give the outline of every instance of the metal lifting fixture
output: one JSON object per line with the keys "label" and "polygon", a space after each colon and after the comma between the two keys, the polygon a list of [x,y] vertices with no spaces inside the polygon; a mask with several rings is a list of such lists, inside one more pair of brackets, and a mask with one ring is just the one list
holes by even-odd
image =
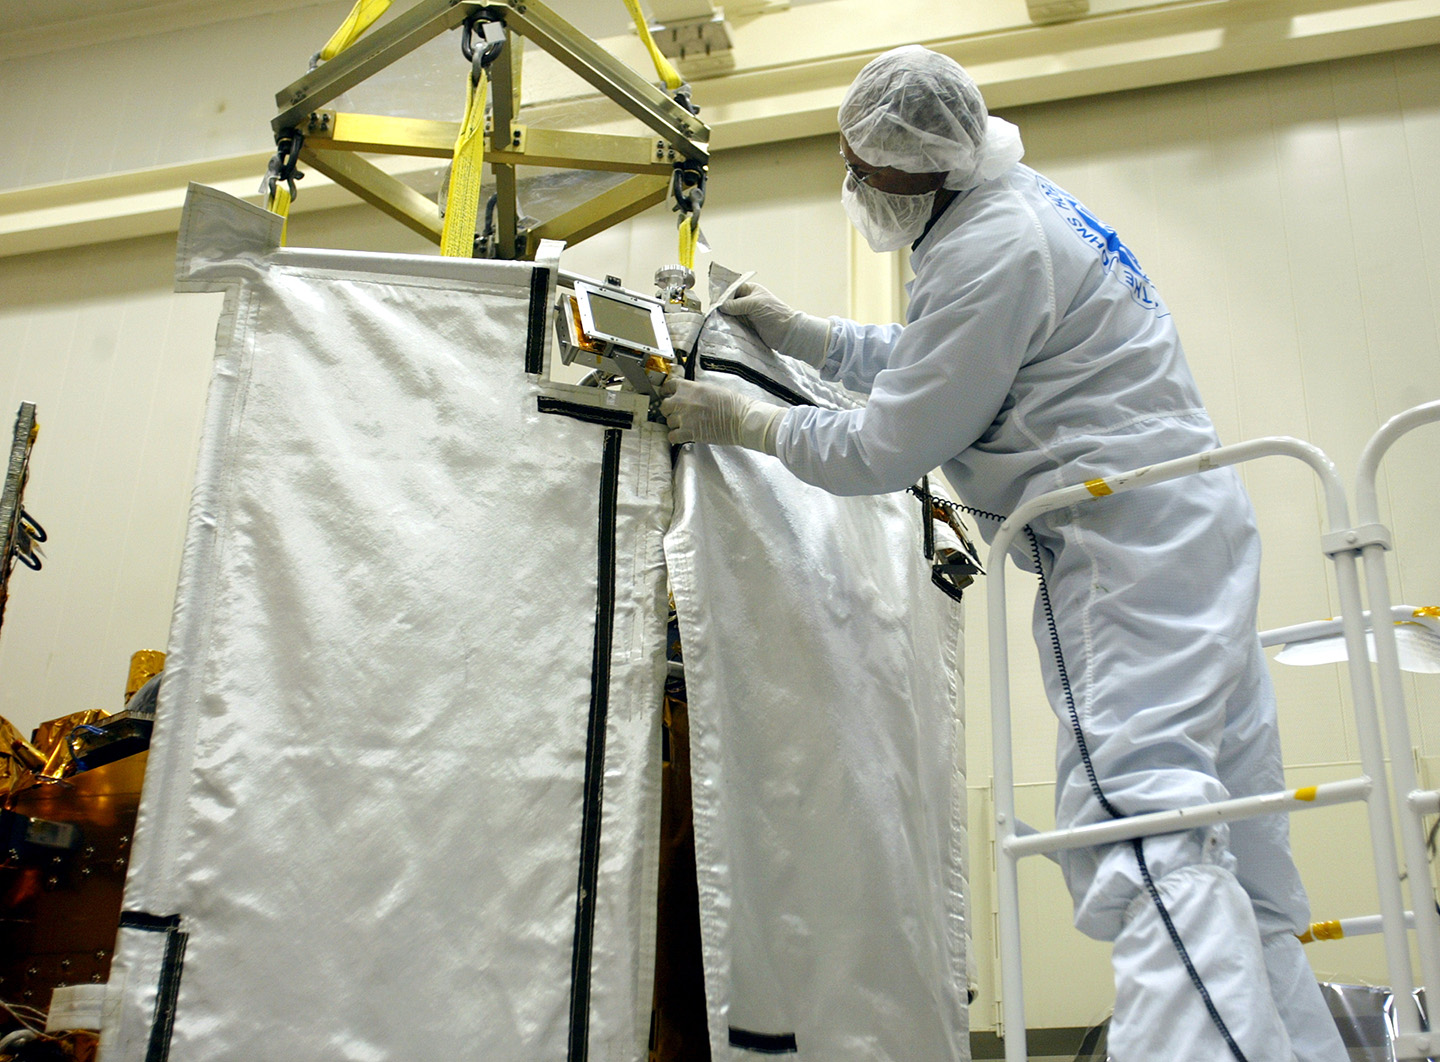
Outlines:
{"label": "metal lifting fixture", "polygon": [[[269,187],[284,183],[293,196],[297,162],[306,164],[422,235],[440,244],[443,223],[439,205],[358,154],[362,152],[450,159],[462,123],[323,110],[325,104],[442,33],[464,25],[466,58],[475,58],[475,75],[489,77],[492,112],[485,134],[484,161],[491,165],[497,187],[491,240],[476,249],[478,256],[532,260],[541,240],[554,239],[574,244],[672,196],[683,220],[695,218],[703,201],[709,157],[709,128],[688,105],[688,85],[668,96],[537,0],[509,0],[504,4],[475,0],[422,0],[277,93],[278,113],[271,122],[280,151],[266,178]],[[653,131],[652,137],[531,129],[519,121],[521,51],[515,47],[517,36],[533,42]],[[632,173],[633,177],[529,231],[522,230],[516,198],[516,167],[525,165]]]}

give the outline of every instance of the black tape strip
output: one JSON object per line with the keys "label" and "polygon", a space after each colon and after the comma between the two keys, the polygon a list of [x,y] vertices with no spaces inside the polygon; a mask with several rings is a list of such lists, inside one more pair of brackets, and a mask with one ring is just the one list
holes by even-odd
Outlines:
{"label": "black tape strip", "polygon": [[933,565],[932,570],[932,583],[947,595],[958,602],[963,602],[963,591],[955,586],[942,572],[940,565]]}
{"label": "black tape strip", "polygon": [[702,354],[699,359],[700,367],[706,370],[727,373],[737,376],[759,387],[768,393],[794,405],[814,407],[817,403],[794,390],[773,380],[756,370],[742,363]]}
{"label": "black tape strip", "polygon": [[794,1033],[780,1034],[766,1034],[729,1027],[729,1046],[760,1053],[773,1054],[799,1053],[797,1043]]}
{"label": "black tape strip", "polygon": [[584,1062],[587,1058],[592,956],[603,798],[603,782],[615,605],[616,525],[622,432],[612,428],[605,433],[599,501],[597,568],[597,604],[592,663],[591,700],[587,732],[575,932],[573,949],[568,1062]]}
{"label": "black tape strip", "polygon": [[126,928],[162,932],[178,928],[180,921],[180,915],[160,916],[141,911],[130,910],[121,912],[120,923],[120,928]]}
{"label": "black tape strip", "polygon": [[540,395],[537,400],[538,411],[542,413],[562,415],[612,428],[630,429],[634,427],[634,415],[631,411],[612,409],[561,400]]}
{"label": "black tape strip", "polygon": [[934,519],[932,507],[931,495],[928,489],[928,475],[921,479],[919,496],[922,509],[922,526],[923,554],[926,560],[933,560],[935,555],[935,542]]}
{"label": "black tape strip", "polygon": [[543,267],[537,267],[532,270],[525,358],[525,369],[527,373],[537,374],[542,371],[545,340],[545,331],[550,275],[550,269]]}
{"label": "black tape strip", "polygon": [[188,935],[177,928],[171,928],[166,931],[166,943],[157,990],[156,1004],[145,1062],[167,1062],[172,1038]]}

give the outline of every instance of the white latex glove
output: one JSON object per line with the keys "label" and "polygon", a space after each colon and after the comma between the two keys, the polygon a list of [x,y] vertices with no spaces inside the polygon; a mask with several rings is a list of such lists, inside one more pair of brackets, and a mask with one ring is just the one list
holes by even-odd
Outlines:
{"label": "white latex glove", "polygon": [[759,284],[748,282],[739,286],[729,299],[718,307],[722,313],[745,319],[765,343],[777,352],[820,368],[825,362],[830,343],[830,320],[794,310]]}
{"label": "white latex glove", "polygon": [[717,385],[681,379],[671,375],[662,386],[661,393],[665,396],[660,407],[669,427],[668,440],[673,444],[699,442],[720,445],[737,445],[772,455],[776,454],[776,436],[780,420],[787,407],[750,399]]}

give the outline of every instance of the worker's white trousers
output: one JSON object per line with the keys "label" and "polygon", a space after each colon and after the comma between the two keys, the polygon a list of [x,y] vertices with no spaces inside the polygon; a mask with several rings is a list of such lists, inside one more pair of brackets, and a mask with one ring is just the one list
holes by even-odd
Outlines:
{"label": "worker's white trousers", "polygon": [[[1284,789],[1273,689],[1255,630],[1260,548],[1251,508],[1234,470],[1222,469],[1052,513],[1034,523],[1051,611],[1038,594],[1034,624],[1048,695],[1059,718],[1057,822],[1064,826],[1107,820],[1114,813],[1129,815]],[[1293,935],[1309,924],[1308,902],[1289,851],[1288,816],[1277,814],[1143,841],[1144,868],[1131,842],[1061,854],[1078,928],[1096,939],[1113,941],[1117,1002],[1109,1042],[1113,1062],[1213,1061],[1233,1056],[1189,972],[1145,880],[1147,872],[1212,1004],[1249,1062],[1345,1062],[1346,1052]],[[1053,648],[1052,614],[1071,695],[1067,697]]]}

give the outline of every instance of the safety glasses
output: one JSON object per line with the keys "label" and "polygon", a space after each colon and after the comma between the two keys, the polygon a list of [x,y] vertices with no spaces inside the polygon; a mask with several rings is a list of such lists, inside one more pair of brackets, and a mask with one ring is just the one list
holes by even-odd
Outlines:
{"label": "safety glasses", "polygon": [[839,154],[851,179],[860,185],[868,184],[869,181],[875,177],[878,171],[862,172],[846,157],[842,150]]}

